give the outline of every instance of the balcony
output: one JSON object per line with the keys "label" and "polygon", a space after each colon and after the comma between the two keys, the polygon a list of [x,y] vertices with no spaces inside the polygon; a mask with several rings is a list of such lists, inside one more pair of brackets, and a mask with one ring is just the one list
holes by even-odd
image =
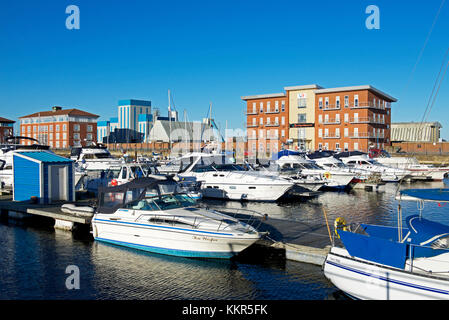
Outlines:
{"label": "balcony", "polygon": [[325,105],[320,109],[324,111],[340,110],[341,108],[341,106],[336,104],[328,104],[327,106]]}
{"label": "balcony", "polygon": [[340,124],[340,122],[341,124],[340,119],[324,119],[323,125],[324,124],[331,124],[329,125],[336,124]]}
{"label": "balcony", "polygon": [[248,129],[249,128],[258,127],[258,124],[247,124]]}
{"label": "balcony", "polygon": [[245,112],[245,115],[256,115],[259,113],[256,111],[249,111]]}
{"label": "balcony", "polygon": [[338,135],[336,134],[324,134],[322,138],[325,139],[339,139],[341,137],[339,133]]}
{"label": "balcony", "polygon": [[384,139],[384,134],[375,134],[366,132],[362,132],[362,133],[355,134],[349,137],[352,139]]}
{"label": "balcony", "polygon": [[384,109],[384,106],[382,105],[375,104],[371,102],[358,102],[358,104],[357,105],[353,104],[350,104],[349,107],[351,109],[364,109],[368,108],[380,110],[386,110],[389,106],[387,105]]}
{"label": "balcony", "polygon": [[250,136],[246,138],[249,140],[257,140],[257,137],[255,136]]}
{"label": "balcony", "polygon": [[269,123],[265,124],[265,127],[278,127],[279,125],[279,123],[277,122],[273,123]]}
{"label": "balcony", "polygon": [[356,117],[350,119],[350,123],[355,124],[371,123],[374,124],[385,124],[385,121],[381,119],[377,119],[372,117]]}
{"label": "balcony", "polygon": [[268,110],[267,109],[266,114],[274,114],[279,113],[279,109],[277,110],[272,110],[274,111]]}

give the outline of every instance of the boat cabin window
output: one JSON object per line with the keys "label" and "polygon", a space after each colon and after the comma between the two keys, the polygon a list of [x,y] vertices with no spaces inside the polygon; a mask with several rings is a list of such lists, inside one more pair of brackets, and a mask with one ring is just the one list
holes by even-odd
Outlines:
{"label": "boat cabin window", "polygon": [[144,176],[144,175],[140,167],[131,167],[131,170],[133,174],[134,178],[139,178]]}
{"label": "boat cabin window", "polygon": [[123,179],[127,179],[127,167],[123,167],[122,172],[121,178]]}
{"label": "boat cabin window", "polygon": [[431,247],[434,249],[449,249],[449,236],[445,237],[443,237],[434,241],[435,242],[431,243]]}
{"label": "boat cabin window", "polygon": [[189,207],[196,204],[194,200],[188,196],[184,194],[172,194],[168,195],[164,195],[160,197],[156,197],[146,198],[141,200],[137,200],[129,203],[125,207],[129,209],[140,210],[158,211],[159,210],[167,210],[185,207]]}

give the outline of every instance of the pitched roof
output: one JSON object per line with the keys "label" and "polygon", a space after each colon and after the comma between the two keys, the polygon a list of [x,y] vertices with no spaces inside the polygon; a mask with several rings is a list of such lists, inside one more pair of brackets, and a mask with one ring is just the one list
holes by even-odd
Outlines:
{"label": "pitched roof", "polygon": [[1,117],[0,118],[0,123],[15,123],[15,121],[11,120]]}
{"label": "pitched roof", "polygon": [[68,109],[54,110],[37,112],[32,114],[20,117],[18,118],[21,119],[23,118],[40,117],[52,116],[63,115],[80,116],[97,118],[100,116],[87,112],[74,108],[71,109]]}

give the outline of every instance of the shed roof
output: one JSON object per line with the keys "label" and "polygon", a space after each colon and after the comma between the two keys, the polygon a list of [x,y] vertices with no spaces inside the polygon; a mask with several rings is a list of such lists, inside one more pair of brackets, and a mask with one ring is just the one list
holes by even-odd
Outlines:
{"label": "shed roof", "polygon": [[31,151],[23,152],[16,151],[15,155],[21,155],[25,157],[33,159],[41,162],[52,163],[58,162],[59,163],[69,163],[73,162],[73,160],[60,156],[50,152],[35,151]]}

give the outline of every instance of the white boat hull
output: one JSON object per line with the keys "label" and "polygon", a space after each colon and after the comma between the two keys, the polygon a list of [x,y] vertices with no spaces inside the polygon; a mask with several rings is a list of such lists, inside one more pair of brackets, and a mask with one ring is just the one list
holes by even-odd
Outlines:
{"label": "white boat hull", "polygon": [[220,182],[204,182],[203,180],[201,187],[203,197],[236,200],[261,201],[276,201],[292,188],[293,184],[277,185],[247,184],[224,183]]}
{"label": "white boat hull", "polygon": [[237,254],[252,244],[260,238],[258,233],[251,235],[240,233],[230,232],[223,230],[214,232],[197,230],[188,228],[162,226],[164,225],[134,223],[119,221],[112,221],[95,217],[92,222],[93,233],[95,240],[133,248],[156,253],[187,257],[218,258],[229,258]]}
{"label": "white boat hull", "polygon": [[345,249],[334,247],[328,255],[324,264],[324,274],[336,287],[352,297],[359,299],[392,300],[413,300],[436,299],[449,299],[449,278],[440,277],[421,274],[369,262],[365,260],[350,257]]}

